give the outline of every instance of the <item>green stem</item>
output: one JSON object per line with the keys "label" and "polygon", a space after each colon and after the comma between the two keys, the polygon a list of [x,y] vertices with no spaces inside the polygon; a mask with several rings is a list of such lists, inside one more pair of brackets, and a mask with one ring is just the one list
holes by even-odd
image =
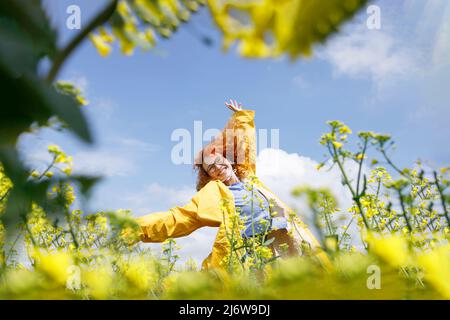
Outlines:
{"label": "green stem", "polygon": [[76,236],[75,232],[74,232],[72,224],[70,220],[70,214],[68,210],[66,210],[66,216],[69,227],[69,231],[71,235],[73,241],[76,248],[79,248],[79,243]]}
{"label": "green stem", "polygon": [[254,212],[254,205],[253,207],[254,201],[254,185],[252,182],[251,197],[251,201],[250,206],[251,204],[251,215],[252,239],[252,251],[254,258],[255,263],[257,263],[257,258],[255,242],[255,237]]}
{"label": "green stem", "polygon": [[396,171],[401,175],[407,178],[409,178],[409,176],[408,176],[393,163],[387,155],[385,150],[382,146],[380,149],[380,151],[384,158],[392,168]]}
{"label": "green stem", "polygon": [[230,247],[231,245],[230,251],[230,255],[228,263],[228,270],[231,271],[231,266],[233,254],[234,248],[234,240],[235,222],[236,222],[234,218],[231,226],[232,232],[230,242]]}
{"label": "green stem", "polygon": [[336,147],[332,144],[332,150],[334,151],[331,155],[333,158],[335,163],[337,163],[342,175],[344,180],[344,184],[348,187],[352,195],[353,199],[357,205],[360,213],[363,219],[363,221],[365,225],[368,230],[371,230],[370,226],[364,213],[363,210],[362,206],[359,200],[359,195],[357,195],[353,189],[341,162],[340,161],[338,156]]}
{"label": "green stem", "polygon": [[118,1],[119,0],[112,0],[109,4],[104,7],[104,9],[99,12],[97,16],[94,17],[82,31],[78,34],[61,50],[57,53],[53,61],[53,64],[46,78],[47,83],[51,84],[55,79],[59,72],[61,68],[67,59],[78,46],[94,29],[108,21],[115,11]]}
{"label": "green stem", "polygon": [[1,196],[0,197],[0,202],[4,200],[8,195],[9,194],[11,189],[9,189]]}
{"label": "green stem", "polygon": [[368,140],[366,137],[364,140],[364,144],[363,149],[361,154],[361,158],[359,162],[358,174],[357,175],[356,193],[359,197],[359,191],[360,181],[361,177],[362,165],[364,161],[364,157],[366,152],[368,141]]}
{"label": "green stem", "polygon": [[34,246],[35,246],[36,248],[37,244],[31,231],[27,220],[25,216],[22,217],[22,218],[24,222],[25,228],[30,237],[31,241],[33,245]]}
{"label": "green stem", "polygon": [[56,161],[57,156],[55,154],[52,160],[52,161],[42,173],[42,174],[37,177],[37,180],[41,180],[50,169],[52,168]]}
{"label": "green stem", "polygon": [[328,249],[325,243],[325,237],[324,235],[321,227],[320,224],[319,214],[317,210],[314,206],[311,206],[314,218],[314,224],[319,234],[319,238],[323,247],[324,247],[327,252],[328,250]]}
{"label": "green stem", "polygon": [[442,188],[439,183],[437,173],[435,170],[433,173],[435,180],[435,184],[438,190],[440,196],[441,204],[443,208],[445,217],[446,217],[447,223],[450,228],[450,220],[448,211],[446,205],[444,194]]}
{"label": "green stem", "polygon": [[402,213],[407,225],[408,229],[411,234],[412,231],[412,227],[408,218],[407,215],[404,203],[404,199],[400,189],[397,189],[401,206],[402,210]]}
{"label": "green stem", "polygon": [[21,232],[18,232],[16,237],[14,241],[8,251],[7,255],[5,257],[4,263],[6,267],[7,261],[9,260],[11,253],[12,255],[12,250],[13,250],[19,238],[20,238]]}
{"label": "green stem", "polygon": [[[236,252],[237,259],[239,262],[243,270],[244,268],[243,262],[242,262],[238,252],[236,251],[240,249],[240,247],[236,248],[234,246],[234,234],[235,230],[233,228],[231,231],[233,235],[231,238],[228,232],[225,214],[224,209],[222,212],[222,216],[225,232],[226,237],[230,244],[230,258],[228,262],[228,270],[230,271],[231,264],[231,260],[233,252]],[[239,216],[236,218],[239,219]]]}
{"label": "green stem", "polygon": [[352,217],[347,225],[343,234],[341,238],[338,243],[338,248],[339,246],[344,238],[345,238],[345,235],[348,235],[347,231],[350,226],[352,223],[354,219],[354,216],[352,216]]}

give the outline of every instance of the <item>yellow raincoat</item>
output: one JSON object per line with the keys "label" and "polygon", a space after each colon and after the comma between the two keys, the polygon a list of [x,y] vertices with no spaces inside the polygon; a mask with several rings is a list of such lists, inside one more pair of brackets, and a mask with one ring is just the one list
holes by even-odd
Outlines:
{"label": "yellow raincoat", "polygon": [[[227,233],[230,229],[230,213],[234,212],[234,199],[232,193],[225,184],[217,180],[212,180],[196,193],[186,205],[173,207],[167,211],[153,213],[137,218],[141,231],[140,238],[142,242],[162,242],[169,238],[183,237],[202,227],[219,227],[212,251],[202,264],[203,269],[222,269],[224,258],[230,254],[231,248]],[[246,168],[249,176],[254,176],[256,172],[256,153],[254,115],[254,110],[242,110],[234,113],[219,137],[204,148],[205,152],[210,151],[214,148],[216,152],[227,153],[227,157],[230,161],[230,152],[234,162]],[[281,254],[280,245],[287,242],[289,248],[288,253],[305,254],[314,254],[323,265],[328,266],[327,256],[321,249],[319,243],[306,226],[293,212],[290,208],[286,205],[261,182],[255,177],[255,184],[261,193],[274,202],[273,212],[277,212],[279,216],[284,216],[288,221],[288,232],[275,232],[275,241],[271,244],[272,250],[275,254]],[[240,161],[236,161],[237,150],[243,151]],[[238,141],[230,133],[239,133],[238,137],[243,138]],[[235,148],[231,153],[229,148],[231,139]]]}

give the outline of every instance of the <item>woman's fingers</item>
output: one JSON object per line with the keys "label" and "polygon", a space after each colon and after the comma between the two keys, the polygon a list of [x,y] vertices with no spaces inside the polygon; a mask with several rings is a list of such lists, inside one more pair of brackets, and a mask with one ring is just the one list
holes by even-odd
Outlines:
{"label": "woman's fingers", "polygon": [[229,102],[225,102],[225,105],[230,109],[233,111],[237,111],[242,110],[242,103],[238,103],[237,100],[234,100],[230,99]]}
{"label": "woman's fingers", "polygon": [[230,110],[234,111],[232,107],[229,103],[225,102],[225,104]]}
{"label": "woman's fingers", "polygon": [[226,102],[225,103],[229,109],[234,110],[232,111],[236,111],[235,108],[234,104],[232,100],[233,99],[230,99],[230,103]]}

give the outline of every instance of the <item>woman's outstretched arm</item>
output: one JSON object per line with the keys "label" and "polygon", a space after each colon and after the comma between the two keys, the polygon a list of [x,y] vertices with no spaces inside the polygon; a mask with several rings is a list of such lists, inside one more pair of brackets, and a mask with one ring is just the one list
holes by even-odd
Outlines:
{"label": "woman's outstretched arm", "polygon": [[135,219],[140,227],[140,240],[144,242],[162,242],[169,238],[173,238],[182,237],[188,235],[197,229],[205,226],[216,227],[220,225],[222,221],[222,217],[220,213],[220,205],[221,193],[220,189],[215,181],[211,181],[195,194],[193,198],[184,206],[176,206],[164,212],[155,212]]}
{"label": "woman's outstretched arm", "polygon": [[141,241],[146,242],[162,242],[169,238],[175,238],[185,236],[191,233],[202,226],[196,215],[197,208],[191,200],[186,206],[180,207],[175,207],[165,212],[156,212],[137,218],[136,220],[141,229]]}

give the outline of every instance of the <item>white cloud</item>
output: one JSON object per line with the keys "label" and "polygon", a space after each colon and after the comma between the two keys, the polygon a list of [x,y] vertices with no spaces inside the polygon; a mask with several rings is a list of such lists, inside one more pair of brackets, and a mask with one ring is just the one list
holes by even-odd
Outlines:
{"label": "white cloud", "polygon": [[[341,175],[339,170],[336,166],[330,170],[327,170],[328,164],[319,170],[317,170],[318,162],[310,158],[302,156],[296,153],[291,154],[279,149],[264,149],[259,154],[257,160],[257,175],[259,179],[277,195],[280,199],[297,212],[303,221],[310,226],[311,231],[317,236],[310,210],[307,205],[305,199],[294,198],[291,194],[292,190],[298,186],[308,186],[314,188],[326,188],[334,195],[338,202],[338,207],[342,210],[333,217],[339,227],[347,224],[352,216],[346,211],[352,205],[352,198],[349,190],[342,185]],[[359,248],[361,245],[357,226],[354,221],[348,231],[352,238],[352,244]],[[357,164],[347,163],[344,167],[350,179],[357,176]],[[367,174],[369,170],[363,165],[362,173]]]}
{"label": "white cloud", "polygon": [[325,59],[333,66],[334,70],[337,75],[343,75],[355,78],[367,78],[373,81],[380,87],[384,85],[386,81],[392,81],[410,75],[414,72],[416,63],[415,53],[403,43],[385,31],[371,30],[364,28],[355,28],[346,33],[338,36],[332,41],[329,44],[324,51],[319,53],[319,57]]}
{"label": "white cloud", "polygon": [[381,30],[370,30],[365,27],[365,15],[357,22],[346,26],[343,31],[332,40],[328,44],[324,49],[318,53],[319,57],[328,61],[333,67],[336,74],[357,78],[368,78],[374,81],[379,87],[386,83],[400,79],[414,79],[420,76],[449,65],[450,61],[450,2],[443,0],[430,1],[410,0],[399,7],[386,0],[380,2],[382,23]]}
{"label": "white cloud", "polygon": [[[310,158],[302,156],[296,153],[289,154],[283,150],[277,149],[270,149],[268,148],[261,151],[257,159],[257,174],[260,180],[265,184],[285,202],[289,205],[305,207],[299,203],[299,200],[292,197],[291,192],[295,187],[302,185],[307,185],[314,188],[324,187],[328,188],[339,201],[341,207],[347,208],[351,203],[351,195],[341,183],[341,176],[337,168],[328,171],[325,167],[317,171],[318,162]],[[356,167],[348,167],[349,172],[355,173]]]}

